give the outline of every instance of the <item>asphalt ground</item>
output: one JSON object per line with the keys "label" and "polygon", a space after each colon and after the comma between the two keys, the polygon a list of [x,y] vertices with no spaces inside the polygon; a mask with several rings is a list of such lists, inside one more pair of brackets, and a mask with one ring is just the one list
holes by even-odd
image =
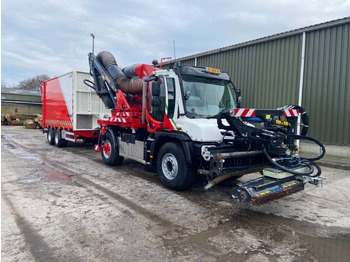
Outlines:
{"label": "asphalt ground", "polygon": [[40,130],[27,130],[22,127],[3,126],[1,137],[1,225],[2,261],[225,261],[350,261],[350,171],[322,165],[322,176],[326,179],[322,188],[307,184],[303,191],[259,207],[240,204],[229,197],[235,183],[254,178],[257,174],[245,176],[238,180],[227,181],[207,191],[203,190],[206,180],[199,177],[190,189],[182,192],[172,191],[161,184],[157,174],[146,171],[142,165],[130,160],[125,160],[122,166],[110,167],[103,164],[100,154],[94,151],[92,144],[70,144],[64,149],[49,145]]}

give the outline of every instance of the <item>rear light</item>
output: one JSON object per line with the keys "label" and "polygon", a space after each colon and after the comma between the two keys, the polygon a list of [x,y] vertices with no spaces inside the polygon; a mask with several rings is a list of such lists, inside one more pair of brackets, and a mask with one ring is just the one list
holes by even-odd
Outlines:
{"label": "rear light", "polygon": [[106,131],[106,126],[104,125],[102,125],[101,131],[102,135],[105,135]]}

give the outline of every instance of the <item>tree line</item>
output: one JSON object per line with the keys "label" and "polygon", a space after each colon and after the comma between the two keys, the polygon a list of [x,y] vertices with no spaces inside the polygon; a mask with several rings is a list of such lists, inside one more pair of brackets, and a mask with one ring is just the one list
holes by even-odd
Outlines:
{"label": "tree line", "polygon": [[17,86],[9,86],[6,82],[2,80],[1,83],[1,88],[10,88],[8,87],[19,89],[29,90],[33,90],[40,91],[41,83],[41,81],[44,81],[49,79],[50,78],[48,75],[44,74],[40,75],[37,75],[37,76],[20,81]]}

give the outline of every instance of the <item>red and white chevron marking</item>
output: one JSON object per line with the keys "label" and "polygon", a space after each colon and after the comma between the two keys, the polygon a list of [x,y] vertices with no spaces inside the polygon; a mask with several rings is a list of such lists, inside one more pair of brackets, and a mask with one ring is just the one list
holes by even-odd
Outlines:
{"label": "red and white chevron marking", "polygon": [[283,113],[285,117],[297,117],[299,114],[299,109],[284,109],[284,112]]}
{"label": "red and white chevron marking", "polygon": [[255,115],[255,109],[243,108],[238,108],[234,109],[234,111],[233,116],[236,117],[254,117]]}
{"label": "red and white chevron marking", "polygon": [[126,123],[126,119],[125,118],[115,117],[110,117],[109,121],[112,122]]}
{"label": "red and white chevron marking", "polygon": [[130,113],[128,112],[118,112],[117,111],[116,116],[121,117],[129,117],[130,115]]}
{"label": "red and white chevron marking", "polygon": [[126,123],[128,119],[129,116],[130,118],[130,113],[128,112],[117,112],[115,115],[115,116],[110,117],[109,120],[111,122]]}

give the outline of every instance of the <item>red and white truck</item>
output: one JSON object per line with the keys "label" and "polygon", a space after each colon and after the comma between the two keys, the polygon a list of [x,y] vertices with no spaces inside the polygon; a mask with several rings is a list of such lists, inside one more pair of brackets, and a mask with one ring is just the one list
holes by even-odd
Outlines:
{"label": "red and white truck", "polygon": [[75,71],[56,77],[50,79],[42,83],[41,92],[42,102],[43,122],[44,132],[47,132],[47,139],[50,144],[60,147],[65,145],[68,141],[75,142],[79,139],[86,141],[92,141],[97,139],[100,133],[99,129],[98,120],[108,119],[110,112],[96,94],[96,92],[84,84],[84,80],[91,77],[88,73]]}
{"label": "red and white truck", "polygon": [[[197,174],[206,176],[208,183],[206,189],[230,177],[237,177],[254,172],[261,172],[261,177],[237,185],[231,195],[241,202],[260,205],[302,190],[307,182],[322,187],[321,169],[314,161],[322,158],[325,152],[324,146],[316,140],[306,136],[308,119],[304,109],[299,106],[287,106],[277,109],[262,109],[240,108],[241,97],[228,75],[215,68],[205,67],[175,65],[168,69],[159,68],[156,62],[151,65],[141,64],[120,68],[111,53],[104,51],[96,55],[89,53],[89,64],[93,81],[86,82],[96,93],[111,112],[109,119],[97,121],[100,126],[100,135],[95,150],[100,151],[104,163],[108,165],[120,165],[124,158],[129,158],[156,169],[164,185],[175,190],[187,189]],[[294,141],[302,139],[312,141],[321,147],[320,155],[314,158],[303,158],[299,156],[299,149]],[[301,135],[296,134],[297,119],[300,113],[303,126]]]}

